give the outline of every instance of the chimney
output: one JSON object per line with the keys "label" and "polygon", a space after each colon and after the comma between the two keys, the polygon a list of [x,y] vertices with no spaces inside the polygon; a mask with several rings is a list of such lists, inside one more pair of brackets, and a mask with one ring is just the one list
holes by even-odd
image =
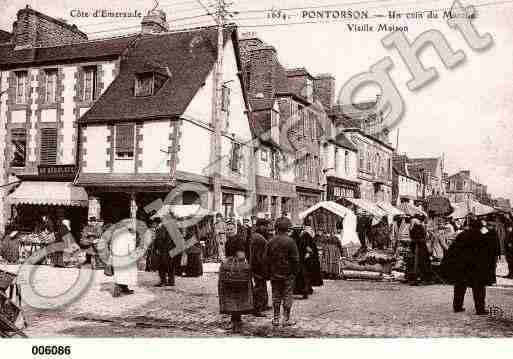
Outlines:
{"label": "chimney", "polygon": [[162,10],[158,10],[154,9],[154,10],[149,11],[147,15],[143,17],[141,24],[141,32],[144,34],[155,34],[165,32],[169,30],[169,26],[166,20],[166,13]]}
{"label": "chimney", "polygon": [[314,94],[320,101],[326,109],[330,109],[334,105],[335,101],[335,79],[333,75],[329,74],[319,74],[314,80]]}
{"label": "chimney", "polygon": [[43,47],[70,44],[87,40],[87,35],[79,30],[75,25],[70,25],[63,21],[56,19],[32,9],[27,4],[27,7],[19,10],[17,14],[17,21],[13,23],[13,41],[15,46],[15,50],[28,49],[32,49],[38,47]]}

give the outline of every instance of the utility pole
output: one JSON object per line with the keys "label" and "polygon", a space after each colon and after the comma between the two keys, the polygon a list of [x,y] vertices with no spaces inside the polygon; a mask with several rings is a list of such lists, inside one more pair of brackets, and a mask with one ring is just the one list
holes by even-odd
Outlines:
{"label": "utility pole", "polygon": [[214,67],[213,86],[212,117],[212,122],[214,130],[212,145],[213,160],[215,165],[214,172],[212,177],[213,181],[213,211],[220,212],[222,200],[221,181],[221,173],[222,169],[221,156],[221,136],[223,119],[222,108],[223,65],[224,45],[224,30],[226,11],[227,6],[224,0],[217,0],[217,10],[215,16],[217,24],[217,60]]}

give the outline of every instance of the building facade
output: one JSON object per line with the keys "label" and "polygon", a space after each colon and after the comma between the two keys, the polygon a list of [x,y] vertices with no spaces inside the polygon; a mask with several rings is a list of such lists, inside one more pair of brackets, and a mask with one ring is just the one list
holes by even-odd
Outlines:
{"label": "building facade", "polygon": [[409,203],[416,204],[417,201],[422,199],[423,191],[423,184],[421,179],[413,176],[409,173],[407,163],[408,163],[408,159],[406,155],[397,155],[393,157],[393,198],[392,203],[396,205],[404,202]]}
{"label": "building facade", "polygon": [[421,178],[424,186],[423,191],[423,198],[435,195],[439,195],[443,196],[446,195],[445,191],[446,187],[444,179],[443,159],[440,157],[436,157],[432,158],[409,158],[407,164],[409,173],[417,178]]}
{"label": "building facade", "polygon": [[471,172],[468,170],[463,170],[447,178],[446,191],[447,195],[452,202],[456,203],[470,201],[474,200],[487,205],[492,205],[491,197],[487,191],[487,186],[478,182],[471,177]]}
{"label": "building facade", "polygon": [[78,120],[94,103],[111,83],[119,71],[119,60],[123,50],[135,39],[134,35],[116,39],[88,41],[87,36],[75,27],[27,7],[18,11],[10,38],[0,45],[0,136],[4,139],[0,143],[2,183],[17,183],[2,189],[2,208],[0,222],[3,229],[7,221],[22,217],[31,219],[33,223],[44,214],[71,219],[73,229],[77,232],[79,224],[87,217],[87,202],[85,191],[73,189],[71,184],[76,174]]}
{"label": "building facade", "polygon": [[[324,179],[321,156],[321,143],[328,120],[325,106],[333,102],[334,92],[334,79],[328,75],[313,76],[305,68],[285,69],[279,62],[276,49],[257,38],[249,36],[240,42],[246,87],[252,106],[261,101],[277,101],[279,112],[279,131],[280,145],[283,155],[283,161],[288,169],[292,168],[294,173],[295,195],[289,208],[294,222],[298,222],[298,214],[322,199],[326,190],[323,184]],[[271,119],[259,117],[257,123],[268,123]]]}
{"label": "building facade", "polygon": [[[90,204],[105,221],[113,221],[136,216],[144,218],[154,200],[163,199],[165,204],[176,205],[200,204],[206,209],[213,209],[213,176],[220,171],[222,189],[221,212],[224,216],[242,217],[249,214],[246,203],[254,194],[254,152],[248,116],[249,106],[240,74],[241,68],[236,27],[225,27],[223,79],[221,158],[216,158],[211,142],[214,138],[212,108],[217,36],[216,26],[177,32],[145,32],[131,48],[120,65],[120,73],[106,92],[80,120],[80,171],[76,183],[87,189]],[[196,185],[201,185],[206,190],[201,194]],[[181,192],[173,191],[179,185]]]}
{"label": "building facade", "polygon": [[[156,9],[143,18],[140,32],[117,38],[90,40],[78,28],[27,7],[19,11],[10,36],[2,36],[0,46],[0,134],[5,140],[0,142],[0,174],[3,180],[1,222],[2,228],[9,219],[22,217],[33,221],[43,215],[70,219],[76,235],[89,216],[101,217],[107,222],[138,216],[145,218],[149,209],[144,207],[158,199],[170,204],[189,204],[206,203],[206,209],[213,209],[212,178],[215,171],[220,170],[223,214],[241,216],[246,213],[247,199],[254,195],[254,152],[248,117],[250,108],[240,74],[241,66],[236,27],[225,27],[224,46],[221,151],[220,159],[211,151],[214,134],[212,120],[213,69],[217,58],[217,27],[207,27],[174,32],[168,31],[165,13]],[[180,184],[189,185],[189,191],[172,192]],[[205,193],[198,193],[199,184],[207,189]]]}

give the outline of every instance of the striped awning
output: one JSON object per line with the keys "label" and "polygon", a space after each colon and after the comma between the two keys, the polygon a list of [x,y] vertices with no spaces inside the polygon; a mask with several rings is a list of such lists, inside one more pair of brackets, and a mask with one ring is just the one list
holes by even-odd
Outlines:
{"label": "striped awning", "polygon": [[70,182],[31,181],[26,181],[21,183],[19,187],[11,194],[7,198],[10,204],[52,205],[73,206],[77,206],[88,207],[88,196],[84,188],[75,186]]}

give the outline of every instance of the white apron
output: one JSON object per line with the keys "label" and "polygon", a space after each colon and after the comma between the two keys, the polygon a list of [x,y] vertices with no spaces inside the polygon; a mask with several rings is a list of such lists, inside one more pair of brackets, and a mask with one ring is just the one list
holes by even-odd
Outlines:
{"label": "white apron", "polygon": [[123,285],[132,286],[137,285],[137,276],[138,272],[136,256],[133,255],[136,248],[136,237],[135,233],[131,233],[125,228],[117,229],[113,234],[111,243],[112,257],[112,264],[114,268],[114,283]]}

